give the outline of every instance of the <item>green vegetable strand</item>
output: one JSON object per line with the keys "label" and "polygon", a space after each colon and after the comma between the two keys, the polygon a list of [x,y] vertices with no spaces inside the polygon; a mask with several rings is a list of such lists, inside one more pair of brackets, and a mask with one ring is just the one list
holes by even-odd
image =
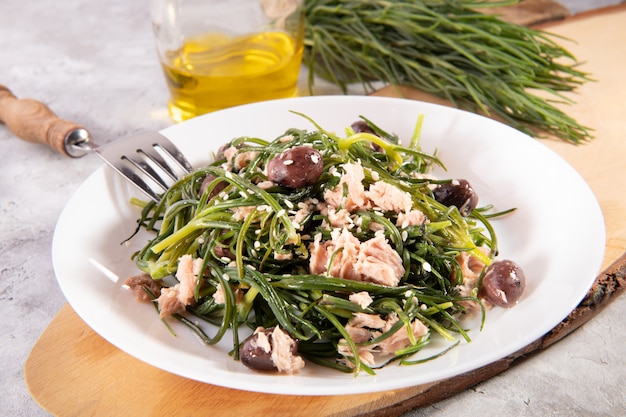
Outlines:
{"label": "green vegetable strand", "polygon": [[497,16],[479,12],[475,9],[497,6],[502,4],[473,0],[410,0],[398,1],[376,0],[306,0],[305,63],[309,70],[309,87],[312,93],[315,74],[337,85],[346,93],[349,84],[361,83],[367,91],[374,91],[372,81],[380,81],[395,86],[407,85],[449,100],[457,107],[498,117],[513,127],[533,136],[553,135],[576,145],[592,139],[591,129],[580,124],[555,105],[573,103],[561,93],[571,91],[592,78],[578,68],[579,64],[573,55],[557,43],[549,33],[504,21]]}

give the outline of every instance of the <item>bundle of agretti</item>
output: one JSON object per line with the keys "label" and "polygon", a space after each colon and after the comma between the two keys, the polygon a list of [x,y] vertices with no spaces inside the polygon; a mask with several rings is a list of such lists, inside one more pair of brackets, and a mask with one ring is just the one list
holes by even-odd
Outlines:
{"label": "bundle of agretti", "polygon": [[362,83],[368,91],[373,89],[371,81],[380,81],[393,85],[407,85],[446,98],[458,107],[498,117],[517,129],[534,136],[551,134],[574,144],[591,140],[590,129],[580,124],[553,104],[571,102],[560,93],[570,91],[590,79],[588,74],[577,69],[578,63],[573,55],[554,41],[548,33],[505,21],[497,16],[476,10],[505,4],[478,0],[412,0],[398,1],[376,0],[306,0],[307,19],[305,61],[310,71],[310,86],[315,74],[338,85],[345,91],[349,83]]}

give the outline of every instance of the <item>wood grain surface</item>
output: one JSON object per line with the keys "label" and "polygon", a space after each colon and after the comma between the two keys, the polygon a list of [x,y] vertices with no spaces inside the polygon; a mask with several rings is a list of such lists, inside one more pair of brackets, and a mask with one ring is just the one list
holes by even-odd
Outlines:
{"label": "wood grain surface", "polygon": [[[52,321],[33,349],[25,365],[25,379],[32,395],[43,408],[57,416],[183,415],[188,416],[205,415],[208,409],[215,415],[232,416],[250,415],[331,416],[396,416],[410,409],[440,401],[508,369],[528,356],[553,345],[592,318],[624,290],[626,271],[626,199],[614,190],[626,190],[625,162],[626,144],[622,136],[626,129],[626,92],[622,80],[626,59],[623,47],[626,40],[626,7],[550,25],[550,31],[576,41],[569,49],[585,64],[583,68],[592,73],[598,81],[583,86],[573,98],[578,104],[566,107],[567,112],[583,123],[596,129],[596,140],[588,144],[576,146],[550,139],[542,140],[571,164],[586,180],[597,197],[605,218],[607,233],[606,251],[602,269],[594,286],[576,310],[548,334],[515,354],[472,372],[440,382],[380,393],[333,397],[268,395],[234,390],[196,382],[164,372],[141,362],[111,345],[85,325],[69,306],[65,306]],[[379,95],[399,96],[432,101],[432,98],[410,89],[389,89],[380,90]]]}
{"label": "wood grain surface", "polygon": [[28,98],[16,98],[7,86],[0,84],[0,123],[4,123],[16,137],[29,142],[43,144],[64,155],[70,156],[65,148],[65,138],[71,132],[82,127],[73,122],[58,118],[56,114],[42,102]]}

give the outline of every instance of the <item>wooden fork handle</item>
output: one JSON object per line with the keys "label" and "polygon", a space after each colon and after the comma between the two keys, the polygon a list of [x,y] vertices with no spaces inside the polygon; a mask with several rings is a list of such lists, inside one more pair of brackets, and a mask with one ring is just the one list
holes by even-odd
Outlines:
{"label": "wooden fork handle", "polygon": [[15,136],[25,141],[43,144],[64,155],[73,156],[66,150],[65,141],[70,134],[78,129],[86,130],[74,122],[58,118],[43,102],[26,98],[17,99],[6,86],[0,84],[0,122],[4,123]]}

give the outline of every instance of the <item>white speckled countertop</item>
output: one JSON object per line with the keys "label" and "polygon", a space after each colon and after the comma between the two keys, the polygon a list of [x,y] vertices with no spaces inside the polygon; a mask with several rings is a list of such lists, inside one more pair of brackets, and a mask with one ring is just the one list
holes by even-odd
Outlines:
{"label": "white speckled countertop", "polygon": [[[0,9],[0,83],[7,85],[17,96],[38,98],[50,106],[57,114],[86,126],[101,144],[143,130],[159,130],[171,124],[166,108],[167,91],[154,50],[148,13],[148,1],[113,0],[106,2],[80,0],[24,2],[15,0],[3,0]],[[0,317],[0,367],[3,373],[0,383],[0,416],[48,416],[31,397],[24,382],[23,367],[30,351],[50,321],[66,302],[55,280],[50,251],[56,220],[72,193],[102,163],[98,158],[89,156],[71,160],[42,147],[15,139],[5,127],[0,124]],[[531,416],[626,416],[626,365],[625,361],[626,331],[626,297],[620,297],[590,322],[554,346],[490,380],[440,403],[410,412],[405,416],[485,416],[500,415]],[[576,12],[582,8],[580,1],[575,1]]]}

